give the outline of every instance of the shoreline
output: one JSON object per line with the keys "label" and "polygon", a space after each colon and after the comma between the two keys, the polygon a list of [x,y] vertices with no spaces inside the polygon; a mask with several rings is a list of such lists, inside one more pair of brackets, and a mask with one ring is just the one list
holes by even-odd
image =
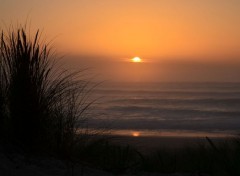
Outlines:
{"label": "shoreline", "polygon": [[218,130],[212,131],[205,131],[183,130],[147,130],[125,129],[104,129],[106,130],[100,129],[95,129],[91,128],[87,130],[95,139],[105,139],[110,142],[117,145],[124,146],[128,146],[135,148],[141,152],[145,153],[149,151],[156,151],[162,149],[171,149],[175,150],[179,149],[200,147],[198,145],[210,145],[206,138],[207,136],[215,144],[222,143],[229,140],[239,137],[239,133],[235,131],[216,131]]}
{"label": "shoreline", "polygon": [[[101,137],[108,139],[114,144],[122,146],[129,146],[134,148],[138,150],[139,152],[147,154],[150,153],[160,150],[175,150],[182,149],[195,148],[200,146],[201,145],[209,145],[209,143],[206,138],[207,137],[183,137],[163,136],[136,136],[138,137],[130,136],[110,135],[101,135]],[[213,143],[217,144],[232,139],[231,137],[218,137],[212,138],[210,137]]]}

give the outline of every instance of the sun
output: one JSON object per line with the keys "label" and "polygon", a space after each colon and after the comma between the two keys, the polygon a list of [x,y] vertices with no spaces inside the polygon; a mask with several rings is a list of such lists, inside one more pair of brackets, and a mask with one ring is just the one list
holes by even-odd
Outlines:
{"label": "sun", "polygon": [[138,63],[142,62],[141,58],[139,57],[135,57],[130,60],[133,62]]}

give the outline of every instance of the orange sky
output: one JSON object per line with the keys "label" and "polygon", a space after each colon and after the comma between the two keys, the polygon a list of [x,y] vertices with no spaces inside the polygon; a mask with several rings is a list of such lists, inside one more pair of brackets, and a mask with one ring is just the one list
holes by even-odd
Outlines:
{"label": "orange sky", "polygon": [[[35,0],[1,0],[0,15],[1,24],[6,24],[26,21],[28,15],[31,20],[31,24],[32,28],[37,28],[44,29],[44,33],[49,39],[56,37],[55,44],[59,50],[72,55],[97,56],[107,56],[111,62],[116,61],[124,61],[128,58],[135,56],[139,56],[148,62],[155,62],[159,63],[185,60],[192,62],[208,61],[212,62],[225,61],[240,61],[240,0],[120,0],[50,0],[43,0],[39,1]],[[141,72],[146,72],[147,68],[143,68]],[[154,68],[149,67],[150,71]]]}

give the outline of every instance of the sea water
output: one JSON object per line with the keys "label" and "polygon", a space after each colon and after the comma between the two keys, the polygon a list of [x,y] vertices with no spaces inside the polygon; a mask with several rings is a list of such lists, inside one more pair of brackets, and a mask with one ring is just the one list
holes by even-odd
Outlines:
{"label": "sea water", "polygon": [[132,83],[106,83],[96,88],[93,93],[94,97],[99,98],[92,108],[95,114],[89,121],[89,127],[94,129],[99,128],[110,128],[115,134],[124,135],[131,135],[135,136],[142,135],[189,136],[214,136],[235,135],[239,133],[240,129],[240,83],[146,83],[134,82]]}

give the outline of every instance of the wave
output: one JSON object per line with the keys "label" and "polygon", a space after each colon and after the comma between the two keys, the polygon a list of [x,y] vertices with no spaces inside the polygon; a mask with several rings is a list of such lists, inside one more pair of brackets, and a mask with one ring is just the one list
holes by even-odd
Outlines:
{"label": "wave", "polygon": [[240,122],[240,118],[234,119],[220,119],[217,121],[213,119],[209,119],[208,121],[204,120],[198,120],[192,121],[180,119],[168,119],[164,120],[144,119],[139,119],[135,118],[137,119],[104,119],[98,120],[100,119],[95,119],[89,122],[89,127],[94,128],[99,128],[103,127],[106,128],[106,125],[112,129],[125,129],[146,130],[164,130],[164,129],[168,130],[172,129],[173,130],[188,130],[209,131],[209,132],[218,130],[222,131],[229,130],[240,132],[239,127]]}
{"label": "wave", "polygon": [[172,103],[176,105],[179,104],[187,104],[185,105],[192,104],[200,104],[207,105],[205,104],[214,105],[225,105],[229,106],[236,105],[240,106],[240,98],[219,98],[221,97],[215,98],[198,98],[200,99],[192,98],[185,99],[181,98],[133,98],[129,97],[131,98],[125,98],[121,99],[121,98],[113,100],[110,100],[105,103],[107,103],[113,104],[111,103],[120,104],[126,103],[129,104],[141,104],[156,105],[172,104]]}
{"label": "wave", "polygon": [[150,84],[152,85],[136,84],[133,83],[128,85],[120,85],[98,90],[95,93],[95,95],[103,97],[101,103],[96,106],[95,111],[106,116],[99,119],[95,118],[91,124],[94,126],[100,126],[100,121],[111,124],[112,128],[117,129],[160,129],[201,130],[236,130],[240,129],[240,84],[238,83],[200,84]]}
{"label": "wave", "polygon": [[151,95],[152,94],[157,95],[166,94],[170,95],[172,94],[176,95],[181,94],[200,95],[207,95],[211,94],[218,95],[236,95],[240,96],[240,91],[238,90],[234,91],[224,90],[217,90],[213,91],[207,90],[131,90],[113,89],[99,89],[94,91],[95,94],[112,95],[120,95],[122,94],[129,95],[139,94],[139,95],[143,94],[147,94]]}
{"label": "wave", "polygon": [[187,109],[181,108],[183,109],[170,108],[154,107],[150,107],[144,106],[146,107],[136,106],[113,106],[106,109],[107,110],[113,114],[117,113],[122,115],[126,117],[130,117],[132,116],[140,118],[148,118],[165,119],[169,118],[176,119],[178,118],[183,119],[187,119],[191,120],[195,118],[205,118],[203,119],[212,118],[217,118],[215,119],[224,118],[235,118],[240,117],[240,111],[225,111],[209,110],[191,109]]}

